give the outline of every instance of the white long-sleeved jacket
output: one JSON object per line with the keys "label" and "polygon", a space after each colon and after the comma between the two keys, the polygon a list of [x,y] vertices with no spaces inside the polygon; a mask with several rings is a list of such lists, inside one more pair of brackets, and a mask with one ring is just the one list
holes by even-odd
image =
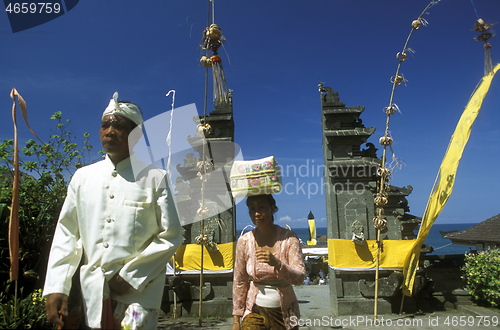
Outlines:
{"label": "white long-sleeved jacket", "polygon": [[44,289],[44,295],[55,293],[69,294],[72,278],[83,257],[80,276],[88,326],[99,329],[101,320],[102,300],[109,290],[105,290],[105,281],[110,279],[117,273],[134,288],[124,295],[111,295],[112,299],[126,303],[138,303],[147,308],[160,308],[165,281],[166,264],[175,252],[181,241],[181,228],[171,193],[167,183],[165,172],[158,169],[145,170],[145,175],[138,178],[134,177],[130,157],[115,166],[107,156],[106,159],[78,170],[72,178],[56,229],[50,254]]}

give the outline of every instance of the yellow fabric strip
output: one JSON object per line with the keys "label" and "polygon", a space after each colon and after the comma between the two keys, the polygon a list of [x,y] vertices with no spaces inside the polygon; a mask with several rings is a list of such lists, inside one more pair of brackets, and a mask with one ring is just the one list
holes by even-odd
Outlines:
{"label": "yellow fabric strip", "polygon": [[307,241],[307,245],[315,245],[317,244],[316,235],[316,231],[315,220],[311,219],[313,220],[308,220],[309,231],[311,239]]}
{"label": "yellow fabric strip", "polygon": [[[331,267],[343,269],[371,269],[376,267],[377,245],[376,240],[366,240],[367,244],[361,245],[355,243],[347,239],[328,239],[328,262]],[[415,240],[383,240],[379,267],[388,269],[403,268],[404,259],[413,246]]]}
{"label": "yellow fabric strip", "polygon": [[429,198],[424,214],[414,248],[406,257],[404,270],[405,280],[403,287],[403,293],[408,296],[412,296],[414,281],[422,244],[425,240],[430,230],[432,225],[442,210],[452,192],[458,165],[470,135],[473,124],[478,114],[495,74],[500,68],[500,64],[497,64],[491,73],[484,76],[469,101],[457,125],[454,133],[451,138],[448,148],[441,164],[435,186]]}
{"label": "yellow fabric strip", "polygon": [[[217,244],[219,250],[215,251],[211,251],[203,246],[203,270],[217,271],[233,269],[235,250],[235,242],[231,242],[229,243]],[[202,245],[196,244],[189,244],[185,245],[181,245],[178,249],[175,255],[175,268],[181,270],[201,270],[201,253]]]}

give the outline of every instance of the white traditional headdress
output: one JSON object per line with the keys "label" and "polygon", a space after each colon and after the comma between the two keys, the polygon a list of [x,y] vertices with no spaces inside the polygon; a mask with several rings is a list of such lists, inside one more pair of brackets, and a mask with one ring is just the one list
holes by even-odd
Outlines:
{"label": "white traditional headdress", "polygon": [[143,123],[142,115],[140,109],[135,105],[131,103],[123,102],[118,103],[118,92],[115,92],[112,99],[110,100],[109,104],[102,114],[102,118],[108,115],[120,115],[127,118],[131,120],[139,126]]}

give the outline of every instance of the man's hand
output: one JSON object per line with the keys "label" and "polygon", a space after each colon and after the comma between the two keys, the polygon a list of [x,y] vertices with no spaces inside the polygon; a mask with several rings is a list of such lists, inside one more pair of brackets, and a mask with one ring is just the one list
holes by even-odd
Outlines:
{"label": "man's hand", "polygon": [[116,293],[121,294],[125,294],[133,287],[126,281],[117,273],[109,282],[109,285],[110,289]]}
{"label": "man's hand", "polygon": [[47,296],[46,304],[46,308],[47,320],[49,322],[60,326],[64,326],[64,322],[61,319],[59,315],[68,316],[68,297],[66,294],[58,293],[52,293]]}

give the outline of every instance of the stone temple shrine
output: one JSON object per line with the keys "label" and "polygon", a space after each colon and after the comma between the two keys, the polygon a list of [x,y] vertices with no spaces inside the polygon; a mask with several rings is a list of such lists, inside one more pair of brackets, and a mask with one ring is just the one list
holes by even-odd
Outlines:
{"label": "stone temple shrine", "polygon": [[[375,131],[375,127],[365,127],[360,117],[364,110],[362,106],[347,106],[341,102],[338,93],[331,88],[320,84],[319,88],[322,116],[323,150],[325,166],[326,206],[328,239],[337,239],[352,240],[352,244],[362,244],[366,240],[376,240],[376,230],[372,223],[375,213],[374,199],[377,191],[377,170],[381,163],[374,144],[366,142]],[[374,303],[374,291],[375,273],[373,269],[359,270],[330,268],[330,290],[332,315],[349,315],[372,312]],[[406,198],[412,191],[412,186],[402,187],[389,186],[388,203],[384,207],[384,215],[388,224],[382,231],[381,240],[402,240],[415,238],[414,230],[418,229],[419,218],[410,214]],[[380,313],[389,313],[400,307],[402,273],[390,270],[381,270],[379,274],[378,309]]]}

